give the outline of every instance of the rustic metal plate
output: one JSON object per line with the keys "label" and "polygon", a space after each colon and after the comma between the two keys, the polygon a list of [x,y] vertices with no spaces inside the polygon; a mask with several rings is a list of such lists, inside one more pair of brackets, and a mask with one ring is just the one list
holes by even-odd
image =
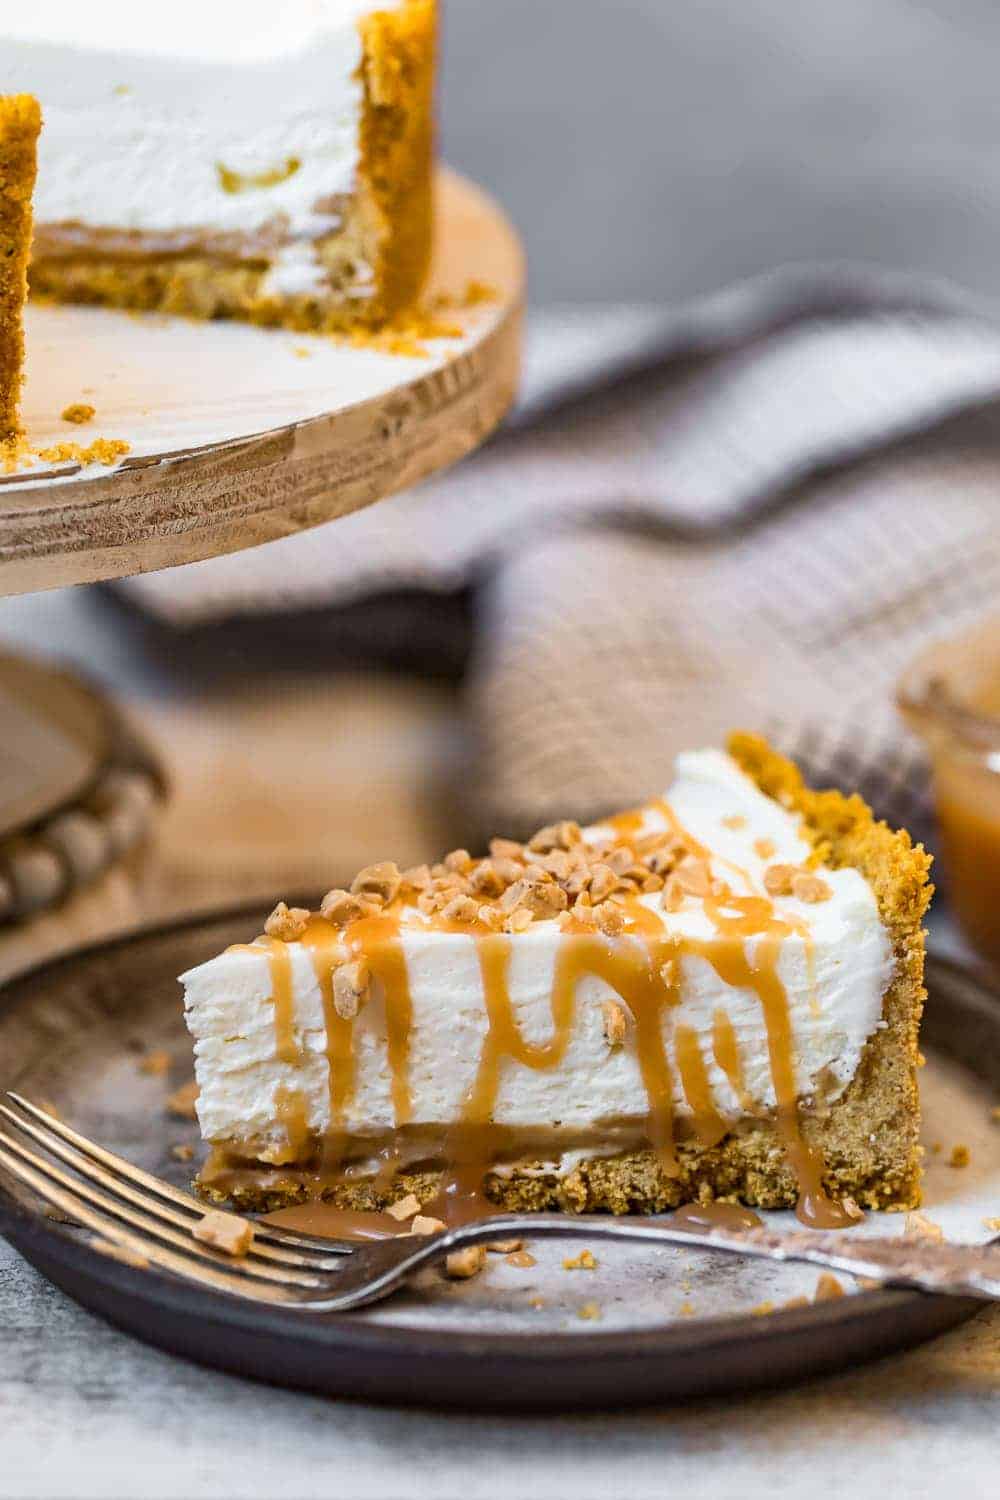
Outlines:
{"label": "rustic metal plate", "polygon": [[[633,1246],[599,1247],[596,1271],[567,1271],[562,1258],[580,1248],[540,1243],[535,1268],[516,1269],[494,1255],[485,1273],[468,1283],[448,1283],[432,1269],[406,1293],[375,1309],[340,1318],[272,1312],[113,1262],[89,1249],[71,1228],[49,1220],[31,1200],[0,1194],[0,1228],[31,1263],[82,1304],[149,1342],[201,1362],[252,1377],[335,1395],[425,1405],[528,1409],[640,1404],[795,1381],[913,1345],[969,1318],[979,1304],[902,1292],[856,1292],[841,1299],[781,1311],[781,1303],[813,1290],[817,1274],[803,1267],[774,1267],[725,1256]],[[50,1103],[82,1129],[150,1169],[182,1184],[192,1171],[171,1153],[176,1144],[197,1144],[196,1128],[165,1113],[166,1094],[190,1076],[191,1057],[175,975],[255,929],[261,912],[245,910],[143,933],[80,952],[17,980],[0,998],[0,1082]],[[989,1110],[1000,1096],[1000,996],[954,965],[931,961],[924,1095],[929,1160],[926,1211],[958,1237],[984,1237],[982,1217],[1000,1211],[1000,1135]],[[173,1064],[165,1077],[142,1072],[141,1055],[156,1048],[168,1050]],[[960,1172],[946,1164],[952,1144],[970,1145],[973,1162]],[[883,1232],[900,1227],[899,1217],[877,1222],[868,1225]],[[763,1302],[779,1308],[765,1317],[750,1313]]]}

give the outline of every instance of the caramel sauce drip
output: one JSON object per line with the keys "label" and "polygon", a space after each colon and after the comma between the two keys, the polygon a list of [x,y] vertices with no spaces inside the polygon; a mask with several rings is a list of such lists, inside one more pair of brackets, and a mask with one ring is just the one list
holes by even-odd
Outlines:
{"label": "caramel sauce drip", "polygon": [[711,851],[692,834],[679,820],[674,809],[666,798],[654,798],[649,805],[650,810],[657,812],[661,815],[668,829],[675,839],[682,844],[689,854],[698,859],[708,859],[712,857]]}
{"label": "caramel sauce drip", "polygon": [[716,1063],[725,1076],[742,1107],[746,1107],[747,1094],[744,1083],[742,1061],[734,1028],[728,1012],[720,1007],[715,1011],[713,1019],[713,1053]]}
{"label": "caramel sauce drip", "polygon": [[713,1228],[740,1230],[761,1227],[763,1220],[751,1210],[741,1205],[718,1201],[711,1201],[706,1203],[689,1203],[678,1208],[671,1217],[671,1227],[697,1232]]}
{"label": "caramel sauce drip", "polygon": [[508,981],[510,938],[490,933],[476,938],[488,1024],[476,1074],[463,1106],[461,1121],[448,1135],[447,1162],[440,1192],[428,1210],[451,1224],[466,1222],[494,1211],[483,1191],[484,1176],[496,1157],[497,1136],[494,1115],[505,1058],[537,1071],[554,1069],[564,1057],[572,1032],[574,993],[554,985],[552,1000],[552,1036],[543,1044],[528,1044],[521,1034],[514,1016]]}
{"label": "caramel sauce drip", "polygon": [[295,1038],[291,956],[287,944],[279,939],[263,936],[253,943],[233,945],[225,951],[232,953],[249,953],[259,957],[262,948],[267,954],[275,1025],[276,1055],[280,1061],[294,1065],[301,1063],[300,1051]]}
{"label": "caramel sauce drip", "polygon": [[643,825],[645,818],[645,809],[641,807],[626,810],[602,820],[600,827],[608,827],[614,832],[618,840],[624,840],[639,832]]}
{"label": "caramel sauce drip", "polygon": [[[841,1203],[828,1197],[822,1183],[825,1166],[819,1153],[805,1142],[799,1125],[793,1039],[787,996],[778,969],[783,940],[796,931],[809,937],[805,928],[791,919],[778,919],[771,902],[764,897],[705,897],[704,907],[719,937],[708,944],[685,938],[685,951],[697,953],[710,963],[724,983],[733,988],[751,989],[758,996],[764,1016],[771,1075],[776,1097],[778,1123],[788,1158],[799,1184],[798,1217],[813,1228],[845,1228],[856,1222]],[[752,957],[745,951],[747,938],[756,938]]]}
{"label": "caramel sauce drip", "polygon": [[730,1126],[715,1107],[710,1081],[696,1032],[689,1026],[678,1024],[674,1031],[674,1048],[677,1066],[685,1098],[692,1113],[695,1136],[703,1147],[709,1148],[718,1144],[728,1132]]}
{"label": "caramel sauce drip", "polygon": [[[673,961],[678,951],[675,941],[667,935],[661,918],[633,898],[626,903],[627,923],[622,938],[609,940],[576,923],[570,922],[558,955],[554,985],[554,1007],[572,1005],[578,983],[588,974],[602,979],[626,1004],[636,1027],[636,1053],[648,1106],[647,1135],[663,1169],[669,1175],[676,1175],[677,1167],[673,1130],[673,1080],[663,1036],[663,1010],[679,1001],[676,980],[665,980],[662,970]],[[640,944],[627,938],[644,939]]]}
{"label": "caramel sauce drip", "polygon": [[695,837],[680,821],[670,803],[664,798],[657,798],[649,805],[663,817],[669,831],[678,842],[682,844],[688,854],[697,859],[724,865],[743,882],[747,892],[753,892],[754,884],[747,869],[718,853],[712,851]]}
{"label": "caramel sauce drip", "polygon": [[587,974],[602,978],[628,1006],[637,1026],[640,1068],[647,1096],[649,1137],[666,1171],[676,1172],[672,1122],[673,1098],[672,1078],[662,1035],[663,1006],[676,1002],[675,990],[660,977],[659,968],[675,949],[657,916],[635,901],[629,903],[626,937],[643,936],[647,942],[610,941],[578,923],[569,923],[557,956],[551,999],[552,1032],[546,1043],[532,1044],[523,1039],[514,1017],[508,981],[510,938],[491,934],[478,937],[477,942],[488,1023],[476,1075],[463,1106],[461,1122],[448,1136],[448,1161],[439,1195],[429,1209],[450,1223],[465,1222],[493,1209],[483,1191],[483,1180],[497,1153],[494,1114],[506,1058],[535,1071],[548,1071],[560,1065],[572,1037],[578,984]]}
{"label": "caramel sauce drip", "polygon": [[329,1081],[329,1109],[331,1133],[339,1132],[343,1128],[345,1113],[353,1097],[355,1081],[354,1035],[353,1021],[340,1016],[334,1004],[333,978],[341,953],[339,934],[332,924],[313,916],[300,940],[309,953],[320,993],[325,1025]]}
{"label": "caramel sauce drip", "polygon": [[[302,1066],[303,1058],[296,1036],[294,1021],[294,1001],[291,954],[287,944],[279,939],[263,936],[253,945],[233,945],[228,952],[250,952],[258,955],[263,947],[267,955],[272,1003],[274,1008],[275,1048],[278,1061],[297,1067]],[[275,1092],[275,1111],[278,1122],[285,1131],[290,1157],[299,1157],[304,1153],[309,1139],[308,1112],[306,1102],[301,1092],[282,1084]]]}
{"label": "caramel sauce drip", "polygon": [[[552,986],[550,1036],[543,1044],[526,1042],[516,1022],[508,982],[510,939],[480,924],[434,921],[434,929],[461,933],[476,941],[488,1024],[478,1064],[457,1125],[448,1134],[445,1169],[438,1198],[425,1209],[453,1223],[493,1211],[483,1189],[485,1175],[498,1156],[501,1133],[494,1118],[506,1060],[538,1072],[554,1069],[563,1060],[572,1035],[578,986],[588,975],[600,979],[622,1000],[634,1023],[635,1051],[647,1101],[647,1138],[667,1175],[678,1173],[674,1136],[674,1077],[664,1036],[666,1012],[680,1003],[680,955],[704,958],[727,987],[752,991],[761,1002],[779,1129],[800,1187],[798,1217],[814,1227],[842,1227],[855,1221],[841,1205],[828,1199],[822,1185],[824,1163],[802,1137],[798,1116],[794,1046],[788,1000],[778,969],[783,942],[794,933],[805,941],[811,995],[816,1002],[811,936],[805,924],[777,916],[772,901],[760,894],[736,895],[718,882],[702,904],[714,931],[710,940],[668,933],[661,915],[632,896],[625,900],[623,934],[610,938],[573,917],[564,919]],[[409,1062],[412,1002],[400,928],[401,903],[380,914],[357,919],[341,931],[320,918],[312,917],[301,940],[309,951],[322,998],[327,1039],[331,1130],[324,1165],[334,1165],[355,1083],[354,1022],[340,1017],[333,1002],[333,973],[344,952],[363,960],[384,994],[388,1062],[396,1128],[412,1122]],[[730,1128],[715,1104],[707,1065],[695,1029],[680,1022],[673,1027],[674,1058],[696,1137],[705,1148],[720,1143]],[[293,1025],[291,963],[287,944],[265,937],[244,951],[267,949],[274,1006],[277,1056],[284,1062],[301,1063]],[[712,1055],[742,1104],[747,1098],[736,1036],[727,1012],[719,1008],[713,1022]],[[308,1132],[303,1100],[285,1090],[278,1111],[293,1147],[306,1144]],[[681,825],[669,803],[662,799],[651,804],[692,857],[709,860],[711,852]],[[643,808],[606,820],[621,841],[642,828]],[[394,1147],[383,1151],[375,1189],[389,1190],[400,1162]],[[729,1204],[716,1206],[733,1223]],[[750,876],[729,862],[751,888]]]}
{"label": "caramel sauce drip", "polygon": [[262,1216],[261,1222],[315,1237],[360,1241],[381,1240],[410,1233],[410,1223],[399,1221],[389,1214],[339,1208],[330,1203],[315,1199]]}
{"label": "caramel sauce drip", "polygon": [[412,1003],[408,974],[400,930],[400,909],[380,915],[362,918],[350,924],[346,930],[346,943],[353,958],[364,958],[373,977],[381,984],[384,996],[388,1059],[391,1081],[391,1094],[396,1128],[411,1122],[412,1106],[409,1079],[409,1045],[412,1022]]}
{"label": "caramel sauce drip", "polygon": [[293,1158],[301,1157],[305,1152],[310,1134],[306,1101],[301,1091],[280,1086],[275,1093],[275,1108],[278,1121],[286,1132],[289,1150]]}

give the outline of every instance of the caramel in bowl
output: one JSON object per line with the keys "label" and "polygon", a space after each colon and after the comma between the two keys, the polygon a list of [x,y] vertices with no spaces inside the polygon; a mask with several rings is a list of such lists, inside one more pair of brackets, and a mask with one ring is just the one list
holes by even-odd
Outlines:
{"label": "caramel in bowl", "polygon": [[896,700],[907,723],[922,739],[930,756],[941,856],[952,908],[966,935],[985,958],[1000,965],[1000,616],[992,616],[970,632],[934,645],[919,657],[900,682]]}

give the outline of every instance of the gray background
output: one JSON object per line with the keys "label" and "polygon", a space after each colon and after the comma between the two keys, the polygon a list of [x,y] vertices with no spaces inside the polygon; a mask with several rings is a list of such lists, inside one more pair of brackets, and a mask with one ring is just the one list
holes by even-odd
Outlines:
{"label": "gray background", "polygon": [[620,301],[683,298],[788,260],[848,257],[936,272],[1000,295],[1000,87],[1000,7],[995,0],[445,0],[443,142],[447,158],[495,191],[526,235],[534,298]]}

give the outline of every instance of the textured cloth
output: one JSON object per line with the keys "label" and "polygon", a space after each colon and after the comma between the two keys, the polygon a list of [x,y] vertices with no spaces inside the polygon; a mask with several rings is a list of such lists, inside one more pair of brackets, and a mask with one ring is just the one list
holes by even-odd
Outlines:
{"label": "textured cloth", "polygon": [[532,319],[525,391],[513,422],[481,454],[418,489],[321,530],[124,585],[132,598],[175,627],[191,630],[220,619],[343,604],[395,588],[444,591],[472,583],[477,593],[467,699],[480,762],[473,784],[483,824],[521,830],[557,811],[585,816],[662,788],[677,748],[718,740],[733,725],[765,729],[818,779],[859,786],[887,815],[920,821],[923,763],[895,717],[892,685],[923,643],[972,621],[998,597],[1000,449],[990,407],[1000,394],[1000,332],[990,313],[953,288],[861,267],[789,268],[685,308],[549,309]]}

